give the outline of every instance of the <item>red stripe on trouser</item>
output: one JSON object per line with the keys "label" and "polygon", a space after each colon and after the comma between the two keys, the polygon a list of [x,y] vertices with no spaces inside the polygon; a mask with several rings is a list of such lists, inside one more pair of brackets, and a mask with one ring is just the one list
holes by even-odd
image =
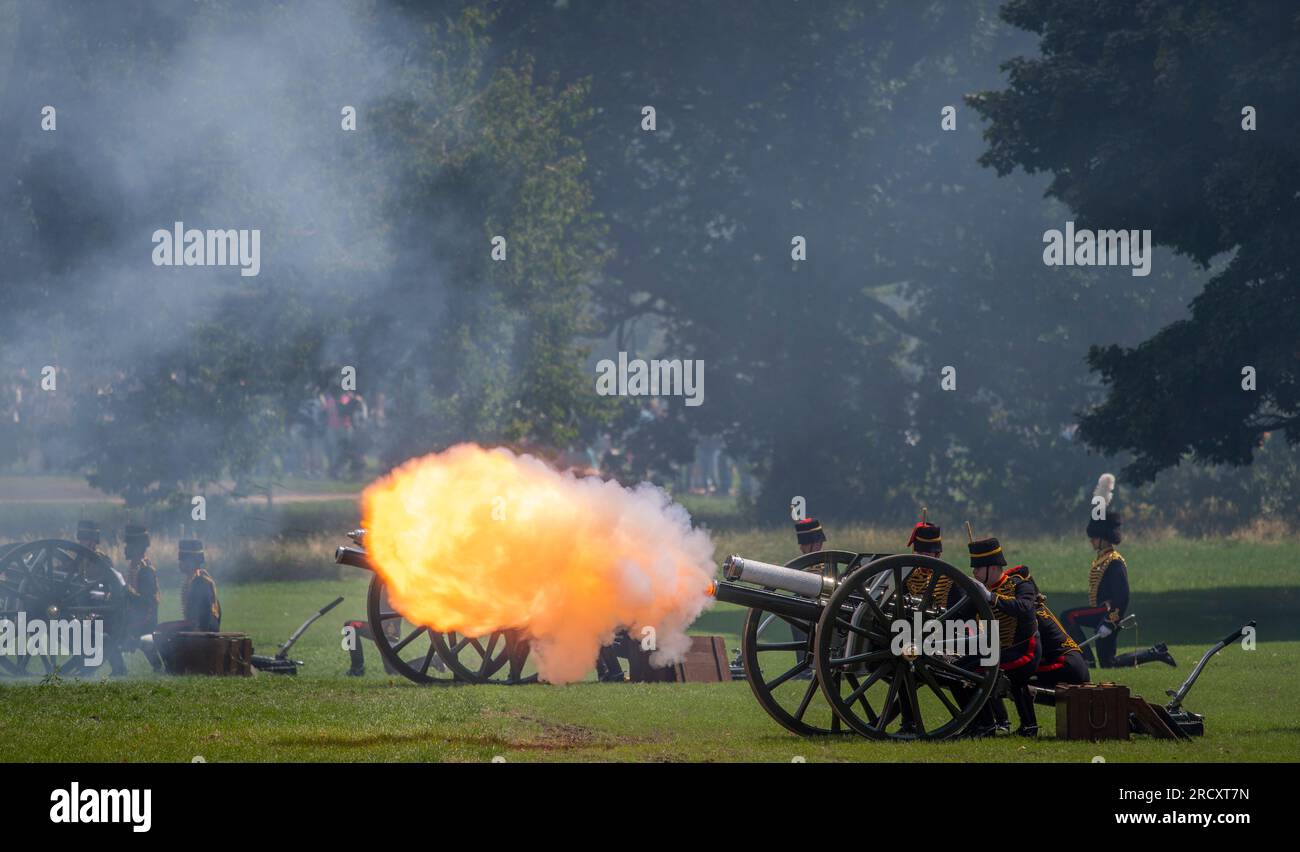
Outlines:
{"label": "red stripe on trouser", "polygon": [[1008,663],[1000,664],[1000,668],[1005,671],[1017,668],[1026,664],[1033,658],[1037,640],[1037,636],[1031,636],[1028,641],[1027,650],[1025,654]]}
{"label": "red stripe on trouser", "polygon": [[1041,662],[1037,670],[1039,673],[1054,671],[1061,668],[1065,665],[1065,656],[1063,655],[1055,661],[1047,665],[1042,665]]}
{"label": "red stripe on trouser", "polygon": [[1096,607],[1094,608],[1082,609],[1075,611],[1071,611],[1066,614],[1071,624],[1075,624],[1080,617],[1104,613],[1110,611],[1105,607]]}

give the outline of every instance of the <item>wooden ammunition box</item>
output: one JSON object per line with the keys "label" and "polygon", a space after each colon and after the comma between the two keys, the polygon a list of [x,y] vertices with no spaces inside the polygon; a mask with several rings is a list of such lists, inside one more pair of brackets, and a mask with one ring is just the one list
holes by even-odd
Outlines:
{"label": "wooden ammunition box", "polygon": [[1058,685],[1056,689],[1056,735],[1058,739],[1091,740],[1129,739],[1130,731],[1129,713],[1130,709],[1129,691],[1127,686],[1111,683],[1084,683],[1086,684]]}
{"label": "wooden ammunition box", "polygon": [[691,640],[691,646],[682,662],[666,667],[652,667],[649,662],[649,652],[641,650],[639,644],[632,642],[629,651],[629,680],[636,682],[718,682],[731,680],[724,639],[720,636],[693,636]]}
{"label": "wooden ammunition box", "polygon": [[252,643],[248,635],[243,633],[176,632],[159,644],[158,649],[168,673],[173,674],[197,674],[215,676],[249,676],[253,673],[251,665]]}

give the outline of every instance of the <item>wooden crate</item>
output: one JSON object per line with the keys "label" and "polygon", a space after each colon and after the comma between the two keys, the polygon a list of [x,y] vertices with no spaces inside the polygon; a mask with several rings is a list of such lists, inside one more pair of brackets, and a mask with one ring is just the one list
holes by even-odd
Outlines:
{"label": "wooden crate", "polygon": [[252,643],[248,635],[243,633],[178,632],[169,635],[159,646],[159,652],[169,674],[198,674],[214,676],[251,676]]}
{"label": "wooden crate", "polygon": [[720,636],[693,636],[691,640],[691,645],[682,662],[666,667],[652,667],[649,662],[649,652],[641,650],[637,643],[632,643],[629,652],[629,680],[636,682],[719,682],[731,680],[724,638]]}
{"label": "wooden crate", "polygon": [[1061,684],[1056,687],[1056,735],[1058,739],[1087,740],[1095,741],[1116,739],[1127,740],[1130,734],[1130,699],[1128,686],[1108,683]]}

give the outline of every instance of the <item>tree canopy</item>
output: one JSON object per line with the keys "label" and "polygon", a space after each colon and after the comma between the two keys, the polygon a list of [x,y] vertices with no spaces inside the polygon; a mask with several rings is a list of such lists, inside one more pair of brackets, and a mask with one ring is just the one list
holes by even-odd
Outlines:
{"label": "tree canopy", "polygon": [[1250,462],[1265,433],[1280,430],[1291,444],[1300,441],[1300,295],[1294,283],[1300,259],[1294,233],[1300,221],[1300,151],[1294,143],[1300,130],[1300,13],[1285,4],[1230,4],[1162,0],[1076,4],[1013,0],[1002,9],[1005,20],[1041,37],[1041,56],[1006,62],[1008,89],[980,94],[971,101],[990,122],[983,163],[1006,175],[1016,168],[1053,175],[1047,193],[1070,207],[1085,227],[1149,228],[1155,241],[1216,271],[1192,302],[1190,316],[1169,324],[1134,347],[1100,338],[1087,359],[1107,387],[1107,398],[1081,418],[1081,435],[1105,454],[1133,453],[1127,472],[1142,482],[1187,458],[1210,464]]}

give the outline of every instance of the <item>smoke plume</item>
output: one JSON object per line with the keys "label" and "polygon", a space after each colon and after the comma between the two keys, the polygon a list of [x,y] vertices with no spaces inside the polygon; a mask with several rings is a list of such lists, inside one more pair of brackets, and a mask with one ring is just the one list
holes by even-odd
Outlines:
{"label": "smoke plume", "polygon": [[363,495],[367,552],[389,586],[392,605],[413,622],[476,637],[504,627],[522,629],[531,637],[541,680],[560,683],[578,680],[591,670],[600,646],[612,640],[616,628],[627,627],[639,641],[644,627],[653,628],[657,646],[652,663],[667,663],[680,659],[689,644],[684,630],[710,602],[705,590],[713,575],[712,545],[706,533],[691,528],[688,514],[660,489],[645,483],[631,490],[612,482],[560,473],[530,456],[466,444],[410,461],[369,487]]}

